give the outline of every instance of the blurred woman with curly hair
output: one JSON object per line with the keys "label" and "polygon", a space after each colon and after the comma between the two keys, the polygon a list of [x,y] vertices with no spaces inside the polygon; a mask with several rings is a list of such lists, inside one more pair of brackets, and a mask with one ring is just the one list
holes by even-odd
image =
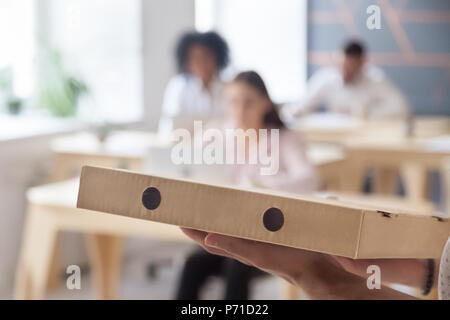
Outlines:
{"label": "blurred woman with curly hair", "polygon": [[214,32],[198,33],[200,32],[191,32],[183,35],[178,42],[175,53],[179,73],[170,80],[165,93],[159,130],[163,133],[169,133],[175,129],[180,128],[192,129],[194,120],[210,121],[213,118],[221,116],[224,112],[221,106],[221,98],[224,85],[220,78],[220,72],[229,64],[229,49],[227,44],[221,36]]}

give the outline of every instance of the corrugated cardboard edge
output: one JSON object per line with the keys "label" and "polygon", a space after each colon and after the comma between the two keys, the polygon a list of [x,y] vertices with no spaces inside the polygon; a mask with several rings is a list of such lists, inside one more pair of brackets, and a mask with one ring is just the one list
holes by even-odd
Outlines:
{"label": "corrugated cardboard edge", "polygon": [[[384,256],[383,258],[420,258],[424,259],[435,258],[440,258],[444,246],[450,234],[450,220],[437,217],[424,215],[420,216],[414,215],[412,220],[407,215],[382,211],[373,212],[371,211],[365,211],[361,226],[357,255],[355,258],[360,259],[370,259],[381,255],[381,251]],[[395,246],[391,244],[395,242]]]}
{"label": "corrugated cardboard edge", "polygon": [[361,215],[359,229],[357,241],[355,251],[355,253],[353,257],[355,259],[357,259],[359,255],[360,244],[361,240],[362,228],[364,221],[365,215],[365,211],[363,210],[361,210]]}
{"label": "corrugated cardboard edge", "polygon": [[[131,172],[126,170],[113,170],[106,168],[84,167],[81,178],[80,185],[80,190],[86,183],[88,187],[84,192],[91,200],[86,203],[81,204],[80,199],[81,191],[78,197],[77,206],[86,209],[112,213],[135,218],[165,223],[187,227],[194,227],[179,221],[186,221],[175,216],[184,217],[170,208],[167,209],[173,214],[172,219],[167,220],[167,216],[155,217],[149,216],[149,211],[145,209],[135,196],[137,194],[141,195],[145,187],[150,186],[146,183],[152,181],[158,184],[165,185],[166,190],[171,190],[170,184],[178,185],[178,182],[193,183],[199,188],[202,186],[209,186],[217,188],[221,192],[226,192],[226,190],[233,190],[233,192],[244,191],[242,194],[255,199],[256,195],[261,195],[261,193],[250,190],[240,189],[195,182],[187,180],[175,179],[170,179]],[[389,256],[378,256],[374,255],[368,256],[367,246],[365,241],[369,238],[369,242],[377,244],[377,242],[380,238],[378,234],[373,233],[374,228],[370,229],[372,240],[364,233],[367,216],[374,217],[379,214],[372,208],[366,209],[365,206],[342,204],[333,200],[324,200],[315,198],[312,202],[341,207],[344,211],[344,207],[353,209],[354,214],[360,215],[354,222],[353,242],[351,247],[348,247],[347,253],[340,255],[352,258],[375,258],[379,257],[386,258]],[[116,176],[121,176],[120,172],[127,174],[120,178],[135,189],[138,184],[139,186],[138,190],[132,194],[133,202],[129,205],[125,205],[115,197],[109,199],[100,197],[102,203],[92,202],[92,198],[94,198],[90,192],[96,192],[95,183],[99,178],[99,184],[108,190],[114,190],[116,193],[124,191],[129,192],[127,188],[123,189],[123,185],[110,185],[110,178]],[[223,234],[248,239],[254,240],[247,231],[240,235],[233,234],[234,231],[224,228],[219,228],[224,232],[216,232]],[[293,247],[299,247],[291,244],[295,242],[289,239],[289,243],[277,243],[273,237],[264,239],[258,239],[257,241],[272,243]],[[336,252],[332,252],[315,247],[305,246],[301,246],[300,248],[331,254],[336,254]],[[269,198],[274,199],[276,203],[280,203],[281,199],[275,199],[283,196],[277,193],[261,192],[267,194]],[[437,241],[434,240],[433,256],[424,256],[421,258],[431,258],[438,257],[441,252],[437,253],[436,245]],[[289,203],[293,199],[304,200],[309,200],[313,198],[309,197],[299,197],[295,196],[287,199]],[[211,225],[211,221],[198,230],[213,232],[209,228]],[[86,172],[88,177],[90,172],[95,173],[90,177],[92,181],[84,180]],[[190,185],[180,184],[184,191]],[[116,204],[111,208],[108,201],[112,201]],[[235,193],[235,197],[241,197],[241,193]],[[419,226],[419,221],[415,221],[415,227]],[[211,220],[207,217],[203,217],[204,221]],[[428,216],[423,216],[424,219],[432,219]],[[389,249],[387,253],[392,254],[392,250]],[[318,213],[323,210],[319,207]],[[204,197],[210,198],[205,193]],[[117,210],[118,206],[123,209]],[[448,229],[446,231],[445,230],[448,238]],[[211,208],[213,212],[216,207]],[[414,217],[410,220],[417,220]],[[145,180],[145,185],[141,183]],[[181,212],[186,207],[182,207]],[[130,211],[135,212],[130,215]],[[263,196],[261,199],[267,199]],[[215,199],[217,202],[221,199]]]}
{"label": "corrugated cardboard edge", "polygon": [[[339,255],[351,258],[355,255],[361,217],[361,207],[357,205],[342,205],[333,200],[329,200],[310,196],[306,197],[296,195],[275,193],[224,186],[212,185],[193,181],[160,177],[122,170],[85,166],[82,171],[77,207],[93,211],[97,211],[180,226],[242,238],[319,252]],[[215,205],[204,211],[206,207],[202,204],[203,212],[214,212],[217,208],[217,203],[223,203],[222,196],[227,195],[233,205],[227,205],[228,210],[232,207],[243,214],[238,216],[239,223],[233,227],[229,223],[225,223],[226,218],[222,212],[217,220],[203,214],[192,212],[191,217],[187,219],[183,213],[185,208],[191,207],[184,197],[185,191],[188,197],[193,196],[197,199],[207,199]],[[278,207],[283,210],[287,210],[285,218],[292,219],[298,222],[285,224],[283,233],[271,233],[262,227],[262,215],[269,207]],[[160,188],[164,199],[169,193],[171,199],[179,199],[176,201],[163,201],[160,208],[152,212],[144,208],[140,198],[144,190],[152,185]],[[311,221],[305,225],[295,218],[295,212],[301,212],[301,220]],[[310,236],[317,232],[322,235],[320,238]],[[341,228],[349,227],[349,222],[353,227],[343,232]],[[316,224],[313,229],[308,228],[309,223]],[[295,236],[302,229],[300,240]],[[331,222],[318,228],[319,223]],[[331,246],[337,249],[327,250],[327,246]],[[308,207],[302,210],[303,201]],[[335,229],[336,223],[342,227]],[[326,235],[335,237],[329,239]]]}

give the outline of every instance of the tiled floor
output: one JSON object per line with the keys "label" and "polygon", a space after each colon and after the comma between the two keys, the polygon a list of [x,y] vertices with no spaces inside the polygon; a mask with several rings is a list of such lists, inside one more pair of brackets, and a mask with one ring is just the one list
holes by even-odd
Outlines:
{"label": "tiled floor", "polygon": [[[176,284],[182,263],[183,257],[189,250],[191,246],[170,246],[166,245],[157,251],[153,250],[134,250],[133,254],[126,257],[123,266],[119,299],[172,299],[175,294]],[[282,281],[273,277],[264,277],[253,282],[251,299],[280,299],[282,291]],[[95,299],[95,293],[91,286],[90,276],[88,271],[82,270],[81,290],[70,290],[64,287],[48,295],[48,299]],[[202,295],[202,299],[220,299],[222,290],[222,281],[217,278],[213,278],[204,289]],[[149,265],[152,261],[160,264],[156,273],[156,277],[149,277],[147,270]]]}
{"label": "tiled floor", "polygon": [[[153,241],[131,240],[127,244],[122,270],[120,286],[119,299],[134,299],[141,300],[145,299],[158,300],[172,299],[175,295],[177,282],[185,256],[194,248],[191,244],[179,244]],[[59,289],[48,293],[47,298],[56,300],[67,299],[96,299],[95,292],[92,287],[88,268],[82,268],[81,277],[81,290],[70,290],[66,288],[64,281]],[[284,281],[274,277],[268,276],[256,279],[253,283],[251,289],[251,299],[278,299],[283,298]],[[220,299],[222,295],[223,283],[219,278],[212,278],[202,292],[202,299]],[[148,267],[152,264],[157,265],[156,273],[154,277],[149,276]],[[0,296],[0,299],[12,299],[12,293],[5,296]],[[397,288],[411,294],[409,288]]]}

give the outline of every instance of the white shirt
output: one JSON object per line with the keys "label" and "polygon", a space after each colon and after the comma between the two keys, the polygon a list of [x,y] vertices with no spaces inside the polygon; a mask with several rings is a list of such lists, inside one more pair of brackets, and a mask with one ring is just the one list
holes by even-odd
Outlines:
{"label": "white shirt", "polygon": [[294,104],[290,106],[292,112],[297,115],[311,112],[324,103],[329,112],[342,113],[366,119],[404,119],[408,117],[409,111],[408,103],[403,95],[387,78],[381,70],[375,67],[366,67],[356,80],[349,84],[344,82],[340,71],[336,68],[323,68],[313,75],[309,81],[307,95],[299,104]]}
{"label": "white shirt", "polygon": [[173,129],[182,128],[192,129],[194,120],[208,121],[215,117],[219,117],[224,114],[222,103],[222,96],[224,84],[218,77],[214,78],[208,89],[204,87],[201,80],[193,76],[185,74],[180,74],[173,77],[170,81],[165,92],[161,118],[159,128],[160,133],[170,133]]}

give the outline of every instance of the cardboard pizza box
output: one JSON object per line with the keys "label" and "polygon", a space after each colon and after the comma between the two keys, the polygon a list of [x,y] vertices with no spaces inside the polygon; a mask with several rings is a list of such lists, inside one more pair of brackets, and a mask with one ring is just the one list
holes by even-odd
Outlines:
{"label": "cardboard pizza box", "polygon": [[450,233],[450,223],[448,219],[430,216],[378,210],[372,206],[344,203],[338,200],[282,194],[231,188],[146,175],[120,170],[92,167],[83,167],[80,183],[77,207],[97,211],[180,226],[210,232],[342,256],[353,258],[439,258]]}

